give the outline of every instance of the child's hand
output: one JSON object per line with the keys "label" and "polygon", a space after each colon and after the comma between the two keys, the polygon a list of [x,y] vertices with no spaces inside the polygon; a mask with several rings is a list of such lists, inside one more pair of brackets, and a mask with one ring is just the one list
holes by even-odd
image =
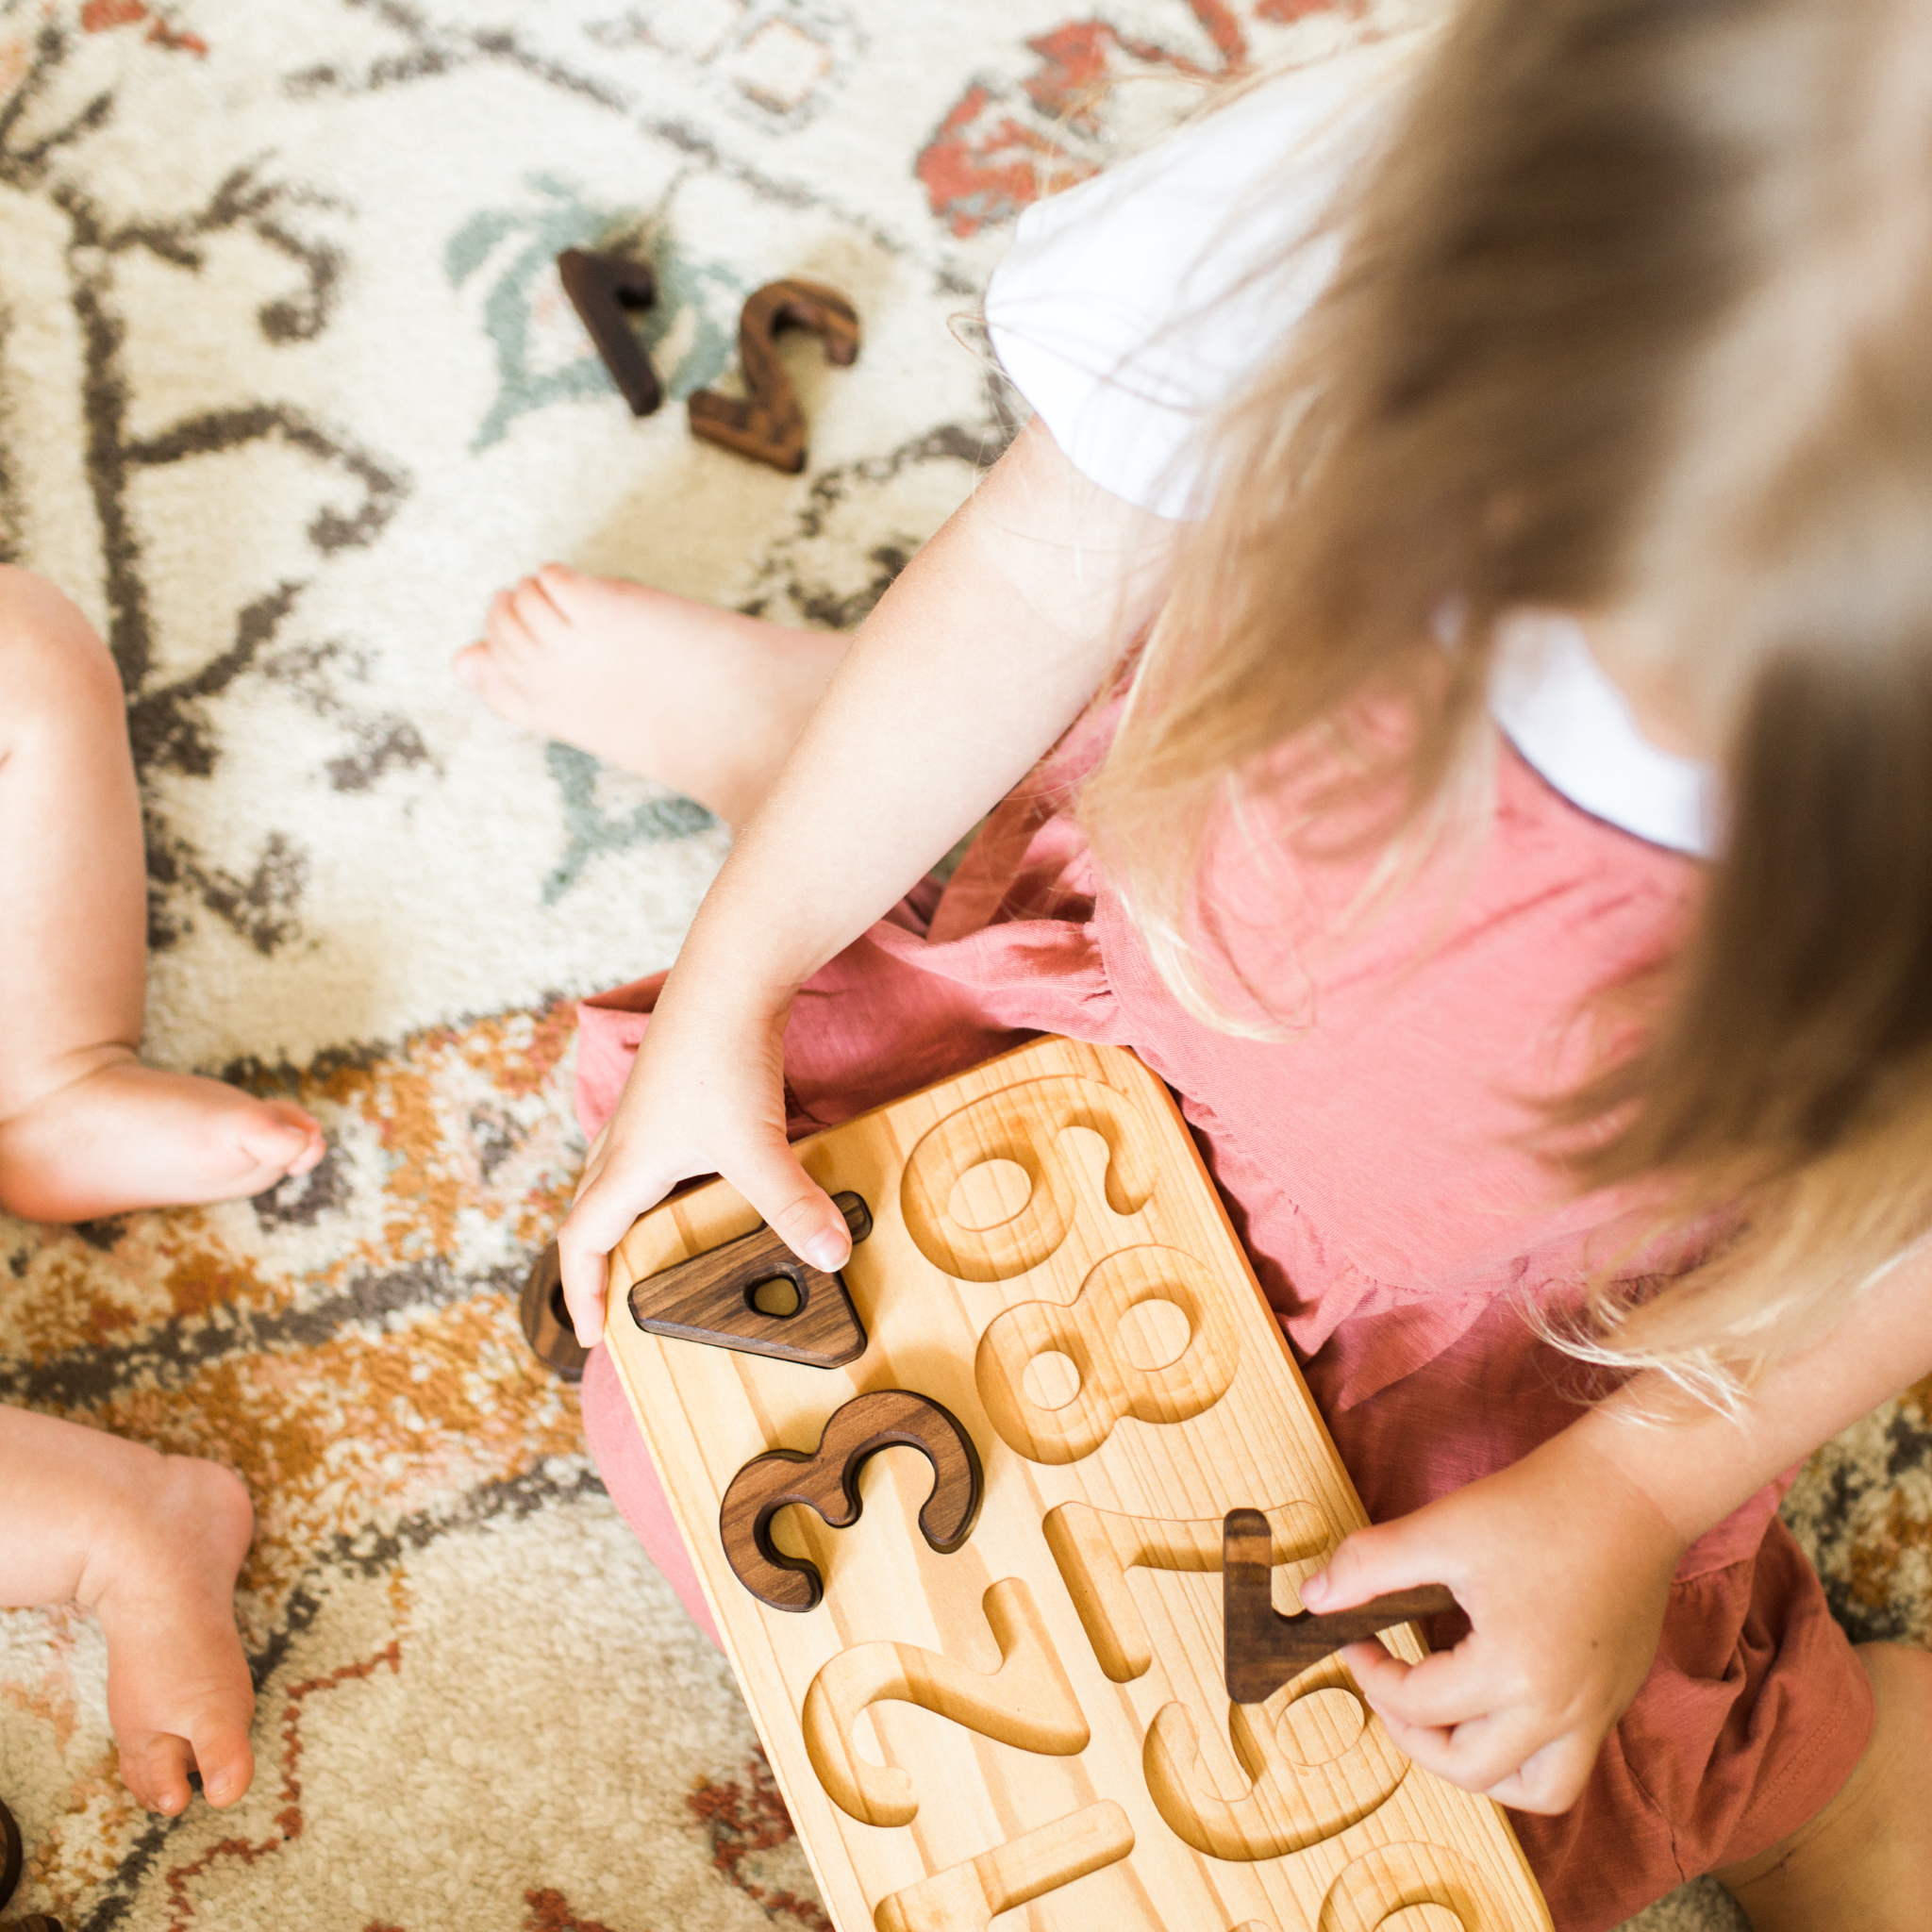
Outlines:
{"label": "child's hand", "polygon": [[1528,1812],[1561,1813],[1580,1795],[1602,1740],[1646,1677],[1658,1641],[1669,1583],[1687,1544],[1656,1505],[1572,1429],[1514,1465],[1397,1521],[1358,1532],[1343,1541],[1323,1574],[1301,1587],[1303,1604],[1320,1612],[1350,1607],[1384,1591],[1433,1582],[1451,1587],[1474,1627],[1456,1647],[1411,1667],[1372,1641],[1352,1645],[1342,1654],[1357,1684],[1399,1747],[1420,1764],[1457,1785]]}
{"label": "child's hand", "polygon": [[613,1115],[592,1143],[575,1204],[558,1237],[565,1296],[577,1339],[588,1349],[602,1341],[608,1257],[639,1215],[655,1206],[682,1179],[715,1173],[731,1182],[800,1257],[828,1272],[843,1265],[852,1245],[843,1214],[807,1174],[787,1142],[781,1041],[790,1000],[745,1012],[680,988],[675,974],[664,991]]}

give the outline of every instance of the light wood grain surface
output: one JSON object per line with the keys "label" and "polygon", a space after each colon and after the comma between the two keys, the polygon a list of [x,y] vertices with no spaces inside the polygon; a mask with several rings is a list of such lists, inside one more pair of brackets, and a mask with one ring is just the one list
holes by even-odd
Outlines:
{"label": "light wood grain surface", "polygon": [[[816,1180],[863,1196],[875,1224],[844,1274],[870,1343],[858,1360],[827,1370],[643,1334],[625,1308],[629,1283],[750,1231],[757,1217],[723,1182],[691,1191],[639,1221],[614,1257],[608,1342],[671,1498],[798,1830],[840,1932],[977,1932],[1005,1911],[1012,1932],[1531,1932],[1551,1923],[1501,1810],[1410,1766],[1362,1707],[1336,1658],[1306,1671],[1261,1706],[1233,1707],[1222,1684],[1221,1517],[1243,1505],[1267,1513],[1278,1607],[1363,1514],[1169,1094],[1125,1052],[1048,1038],[799,1145]],[[863,1466],[858,1520],[841,1529],[796,1507],[773,1519],[776,1541],[824,1574],[824,1599],[802,1614],[762,1604],[734,1577],[719,1535],[720,1500],[744,1464],[777,1448],[811,1453],[833,1412],[856,1395],[890,1388],[926,1393],[964,1424],[983,1462],[984,1503],[969,1540],[950,1556],[934,1552],[917,1526],[934,1468],[915,1448],[887,1448]],[[1407,1627],[1386,1639],[1402,1655],[1423,1654]]]}

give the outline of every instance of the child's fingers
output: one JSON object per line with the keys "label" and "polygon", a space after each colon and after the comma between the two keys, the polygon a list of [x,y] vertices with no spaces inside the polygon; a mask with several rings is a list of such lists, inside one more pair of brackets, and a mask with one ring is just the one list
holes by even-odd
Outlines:
{"label": "child's fingers", "polygon": [[1403,1755],[1424,1769],[1446,1778],[1448,1774],[1442,1768],[1449,1750],[1450,1733],[1445,1729],[1406,1724],[1400,1720],[1378,1710],[1376,1715],[1390,1740]]}
{"label": "child's fingers", "polygon": [[660,1199],[667,1188],[647,1176],[641,1185],[636,1176],[625,1176],[624,1184],[606,1167],[579,1193],[557,1236],[565,1299],[578,1341],[585,1348],[596,1347],[602,1337],[608,1257],[640,1214]]}
{"label": "child's fingers", "polygon": [[1451,1580],[1439,1574],[1431,1543],[1406,1531],[1404,1519],[1353,1533],[1339,1544],[1323,1571],[1300,1583],[1297,1591],[1304,1607],[1323,1613],[1352,1607],[1387,1591]]}
{"label": "child's fingers", "polygon": [[559,1265],[566,1308],[578,1344],[587,1350],[596,1347],[601,1341],[605,1320],[608,1251],[580,1252],[575,1260],[568,1259],[561,1229],[558,1238]]}
{"label": "child's fingers", "polygon": [[573,1196],[573,1202],[580,1198],[599,1178],[607,1161],[610,1129],[608,1122],[592,1140],[588,1149],[584,1167],[579,1175]]}
{"label": "child's fingers", "polygon": [[724,1174],[793,1253],[810,1265],[829,1273],[842,1267],[851,1255],[851,1240],[843,1215],[822,1188],[811,1180],[784,1139],[759,1139]]}
{"label": "child's fingers", "polygon": [[1377,1712],[1397,1747],[1424,1769],[1465,1790],[1484,1793],[1517,1774],[1525,1762],[1548,1741],[1524,1712],[1505,1712],[1478,1717],[1453,1727],[1410,1725],[1383,1712]]}
{"label": "child's fingers", "polygon": [[1491,1673],[1471,1666],[1453,1652],[1438,1653],[1417,1666],[1395,1657],[1374,1641],[1349,1646],[1341,1654],[1360,1690],[1384,1719],[1391,1715],[1407,1724],[1447,1728],[1474,1720],[1510,1700],[1500,1694]]}
{"label": "child's fingers", "polygon": [[1515,1809],[1554,1816],[1569,1809],[1582,1793],[1597,1757],[1597,1746],[1573,1734],[1558,1739],[1531,1755],[1517,1770],[1485,1790],[1484,1794]]}

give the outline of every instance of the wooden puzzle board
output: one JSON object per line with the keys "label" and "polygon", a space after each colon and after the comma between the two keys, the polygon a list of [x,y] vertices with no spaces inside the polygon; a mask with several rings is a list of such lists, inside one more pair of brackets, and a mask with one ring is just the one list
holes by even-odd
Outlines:
{"label": "wooden puzzle board", "polygon": [[[1551,1922],[1501,1809],[1435,1779],[1398,1755],[1331,1657],[1255,1707],[1232,1707],[1221,1680],[1220,1518],[1237,1505],[1266,1508],[1275,1534],[1277,1606],[1364,1515],[1170,1095],[1128,1053],[1045,1038],[948,1082],[799,1143],[806,1167],[824,1187],[861,1193],[875,1223],[843,1274],[870,1343],[846,1368],[823,1369],[644,1334],[628,1314],[627,1284],[753,1229],[758,1218],[724,1182],[691,1191],[640,1220],[614,1257],[608,1345],[672,1500],[793,1820],[840,1932],[976,1932],[1010,1909],[1002,1932],[1545,1932]],[[984,1466],[984,1505],[970,1539],[952,1555],[935,1555],[915,1526],[933,1472],[916,1449],[888,1448],[864,1466],[860,1520],[840,1531],[797,1507],[774,1520],[778,1542],[820,1566],[825,1598],[805,1614],[772,1610],[741,1587],[723,1555],[719,1501],[742,1464],[776,1447],[812,1452],[831,1413],[858,1393],[893,1388],[929,1394],[966,1424]],[[1412,1659],[1423,1648],[1407,1628],[1388,1640]]]}

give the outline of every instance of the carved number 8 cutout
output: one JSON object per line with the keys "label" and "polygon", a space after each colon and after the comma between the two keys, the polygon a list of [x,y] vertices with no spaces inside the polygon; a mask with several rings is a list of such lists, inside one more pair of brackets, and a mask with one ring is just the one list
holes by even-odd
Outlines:
{"label": "carved number 8 cutout", "polygon": [[[998,1433],[1015,1452],[1035,1462],[1067,1464],[1096,1451],[1124,1416],[1160,1425],[1183,1422],[1214,1405],[1232,1384],[1239,1362],[1239,1341],[1210,1276],[1194,1257],[1177,1250],[1151,1245],[1116,1251],[1091,1269],[1073,1304],[1032,1302],[1011,1307],[991,1322],[982,1336],[974,1369],[978,1393]],[[1127,1358],[1118,1341],[1122,1322],[1135,1307],[1153,1302],[1171,1302],[1188,1321],[1189,1338],[1177,1357],[1158,1368],[1141,1368]],[[1056,1407],[1033,1400],[1024,1386],[1026,1369],[1036,1357],[1064,1354],[1079,1380],[1075,1393]]]}

